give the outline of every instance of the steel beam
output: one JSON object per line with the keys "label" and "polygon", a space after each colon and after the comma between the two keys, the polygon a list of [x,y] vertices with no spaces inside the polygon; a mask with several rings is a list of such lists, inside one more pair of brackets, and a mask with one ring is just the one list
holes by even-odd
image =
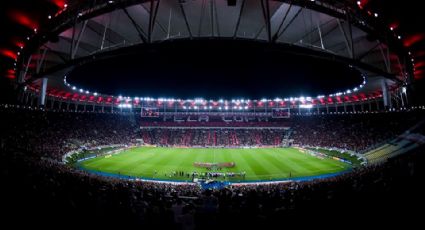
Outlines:
{"label": "steel beam", "polygon": [[[167,34],[167,30],[160,22],[156,21],[156,15],[155,18],[154,23],[158,25],[161,30],[166,34]],[[147,12],[149,13],[149,9],[146,7],[144,6],[146,5],[141,4],[142,8]],[[158,12],[160,2],[156,3],[158,4],[158,8],[155,9],[156,13],[154,14],[157,14],[157,10]],[[161,0],[157,0],[159,1]],[[171,12],[171,9],[170,10]]]}
{"label": "steel beam", "polygon": [[272,42],[271,26],[270,15],[269,1],[267,0],[261,0],[261,5],[264,18],[267,34],[268,41],[271,42]]}
{"label": "steel beam", "polygon": [[71,55],[71,59],[74,59],[76,54],[78,50],[79,44],[86,28],[88,20],[84,21],[82,28],[79,33],[77,37],[77,40],[74,42],[76,42]]}
{"label": "steel beam", "polygon": [[273,34],[272,41],[275,42],[277,40],[279,32],[281,29],[286,19],[289,14],[290,10],[291,10],[293,5],[291,0],[291,3],[290,1],[289,6],[277,30],[274,35]]}
{"label": "steel beam", "polygon": [[344,37],[344,41],[349,55],[352,59],[354,59],[353,46],[353,41],[348,37],[347,33],[343,27],[341,22],[340,19],[337,19],[338,25]]}
{"label": "steel beam", "polygon": [[194,38],[193,37],[190,27],[187,17],[186,13],[183,6],[183,3],[179,2],[178,4],[181,10],[181,12],[184,18],[185,24],[187,28],[189,35],[190,39]]}
{"label": "steel beam", "polygon": [[275,41],[279,39],[289,27],[295,20],[301,12],[302,12],[303,8],[299,8],[299,10],[297,12],[292,18],[289,22],[284,28],[277,36],[274,40]]}
{"label": "steel beam", "polygon": [[[44,49],[42,54],[41,55],[40,59],[37,60],[36,73],[39,74],[41,70],[41,68],[44,62],[47,50],[48,49]],[[40,51],[41,53],[41,50]]]}
{"label": "steel beam", "polygon": [[132,24],[135,28],[138,33],[139,36],[144,43],[148,43],[148,39],[145,32],[143,30],[136,22],[131,16],[125,7],[124,9],[123,7],[123,10],[127,17],[128,17]]}
{"label": "steel beam", "polygon": [[233,38],[236,38],[237,37],[237,33],[240,25],[240,23],[242,16],[246,0],[242,0],[242,1],[239,14],[235,28],[233,35]]}
{"label": "steel beam", "polygon": [[[152,42],[152,35],[154,28],[156,20],[158,10],[160,2],[160,0],[154,1],[156,0],[151,0],[150,5],[149,17],[149,21],[148,38],[149,42]],[[155,3],[156,1],[156,5]]]}

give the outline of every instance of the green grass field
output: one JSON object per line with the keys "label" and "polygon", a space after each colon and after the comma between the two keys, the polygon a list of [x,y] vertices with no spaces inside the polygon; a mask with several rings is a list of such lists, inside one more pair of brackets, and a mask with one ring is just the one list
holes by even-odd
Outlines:
{"label": "green grass field", "polygon": [[349,169],[351,165],[329,158],[321,159],[302,152],[294,148],[278,148],[234,149],[172,148],[150,147],[138,147],[133,149],[125,150],[117,154],[106,156],[101,156],[80,162],[79,166],[84,169],[109,173],[147,178],[167,180],[192,180],[186,176],[173,175],[173,171],[181,171],[185,173],[199,172],[198,173],[213,171],[205,168],[195,167],[194,162],[218,163],[229,162],[234,162],[236,167],[230,168],[222,168],[213,172],[230,172],[238,173],[245,172],[245,177],[240,176],[221,178],[216,180],[235,181],[245,181],[272,180],[319,175],[340,172]]}

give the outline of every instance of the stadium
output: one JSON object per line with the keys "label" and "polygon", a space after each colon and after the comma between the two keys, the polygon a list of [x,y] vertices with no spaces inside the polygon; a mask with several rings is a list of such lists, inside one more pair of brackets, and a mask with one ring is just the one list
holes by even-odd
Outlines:
{"label": "stadium", "polygon": [[351,1],[317,0],[76,0],[40,0],[29,2],[20,0],[2,4],[2,26],[7,33],[1,41],[2,95],[0,103],[1,125],[0,145],[1,153],[2,202],[7,213],[3,222],[16,226],[47,227],[126,227],[170,229],[222,229],[300,226],[321,223],[363,225],[366,219],[389,225],[396,223],[413,224],[419,221],[424,199],[423,179],[425,139],[424,48],[423,14],[412,5],[374,0]]}

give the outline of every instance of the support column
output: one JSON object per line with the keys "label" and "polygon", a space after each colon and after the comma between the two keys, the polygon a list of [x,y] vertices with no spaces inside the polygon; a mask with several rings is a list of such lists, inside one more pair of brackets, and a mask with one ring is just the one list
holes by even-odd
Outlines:
{"label": "support column", "polygon": [[396,108],[400,108],[399,103],[400,105],[399,100],[397,97],[397,93],[393,94],[392,96],[394,99],[395,105],[396,103]]}
{"label": "support column", "polygon": [[377,111],[380,111],[379,100],[377,99],[375,99],[377,107]]}
{"label": "support column", "polygon": [[30,93],[27,92],[25,96],[25,105],[28,105],[29,101],[28,103],[30,97]]}
{"label": "support column", "polygon": [[34,105],[34,101],[38,99],[35,95],[36,94],[32,94],[30,100],[30,106],[33,107]]}
{"label": "support column", "polygon": [[43,107],[45,106],[46,98],[46,92],[47,88],[48,80],[47,78],[43,78],[42,81],[42,83],[40,91],[39,102],[39,106]]}
{"label": "support column", "polygon": [[403,90],[405,90],[404,86],[401,91],[400,89],[400,93],[399,91],[401,100],[402,107],[405,107],[405,104],[403,96]]}
{"label": "support column", "polygon": [[382,79],[381,82],[382,94],[383,98],[384,106],[386,109],[392,108],[392,104],[390,92],[389,92],[387,83],[386,83],[385,79]]}

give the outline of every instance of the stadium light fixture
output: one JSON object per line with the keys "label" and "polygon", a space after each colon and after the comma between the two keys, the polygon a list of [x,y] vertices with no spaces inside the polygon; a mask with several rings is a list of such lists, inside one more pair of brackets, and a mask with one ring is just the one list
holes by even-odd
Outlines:
{"label": "stadium light fixture", "polygon": [[130,104],[119,104],[118,107],[121,108],[132,108],[132,105]]}

